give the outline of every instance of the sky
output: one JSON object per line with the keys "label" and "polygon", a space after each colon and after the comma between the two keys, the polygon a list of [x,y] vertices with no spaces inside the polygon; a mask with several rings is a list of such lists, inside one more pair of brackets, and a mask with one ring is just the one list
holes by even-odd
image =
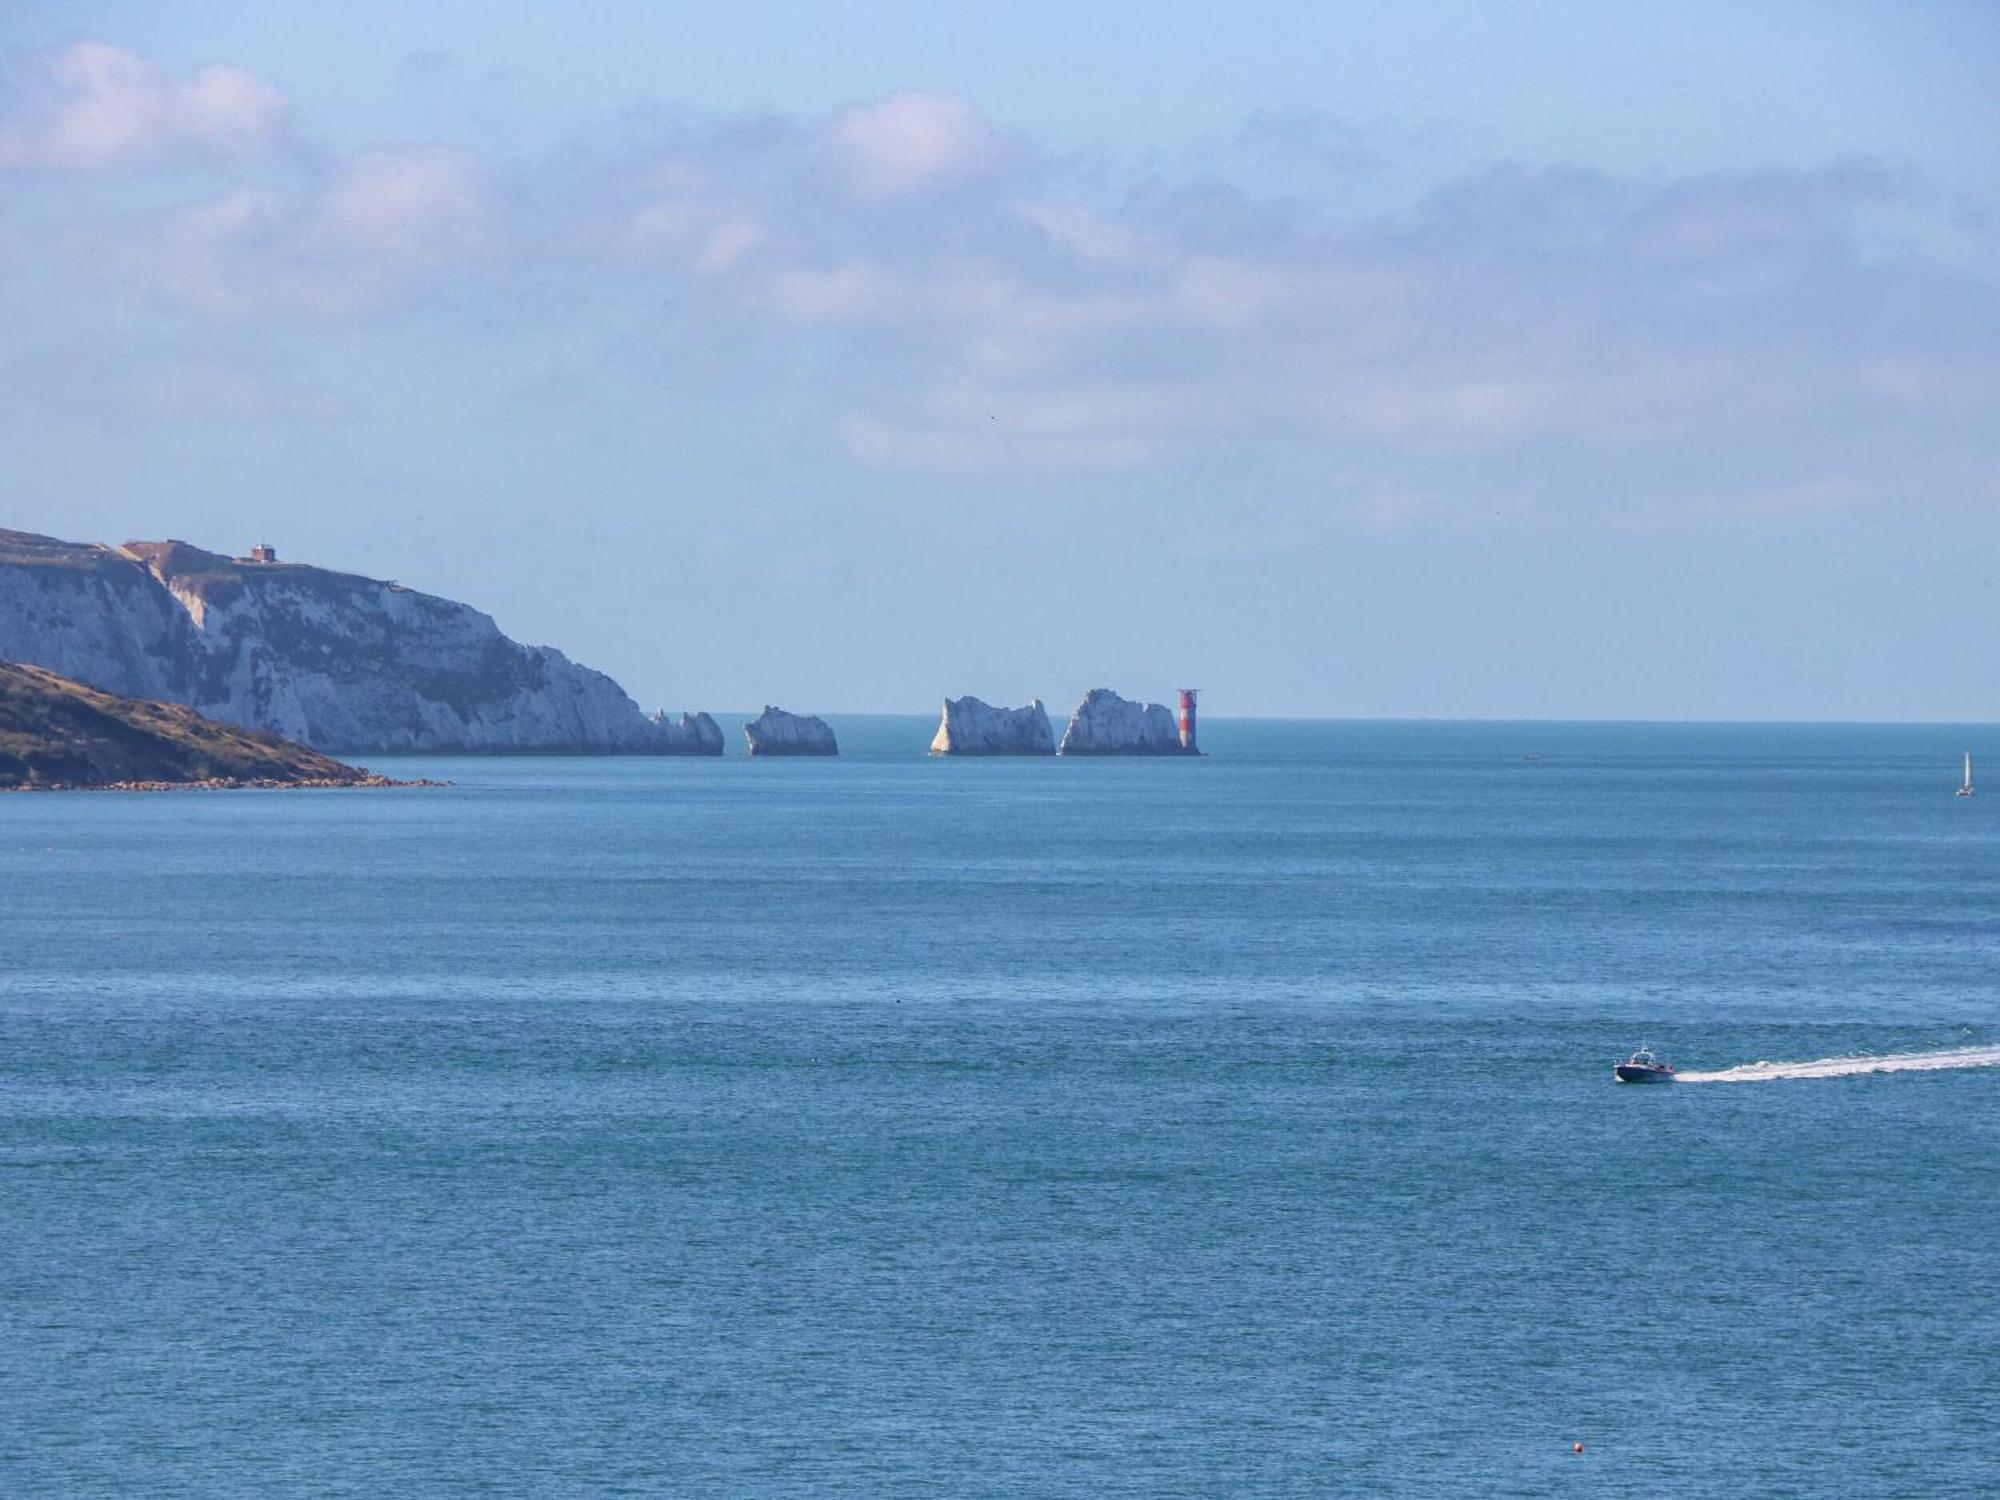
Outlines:
{"label": "sky", "polygon": [[1092,685],[1157,700],[1198,683],[1208,715],[2000,720],[1988,663],[2000,496],[2000,9],[1984,3],[1405,4],[806,5],[349,4],[45,3],[0,7],[0,525],[106,543],[167,536],[386,577],[478,605],[511,634],[610,672],[647,707],[924,712],[948,694],[1066,707]]}

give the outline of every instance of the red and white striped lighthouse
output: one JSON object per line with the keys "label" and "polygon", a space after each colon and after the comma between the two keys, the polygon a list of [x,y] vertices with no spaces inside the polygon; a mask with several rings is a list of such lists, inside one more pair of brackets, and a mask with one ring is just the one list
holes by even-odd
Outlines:
{"label": "red and white striped lighthouse", "polygon": [[1179,721],[1180,739],[1183,750],[1188,753],[1198,754],[1196,696],[1199,689],[1183,688],[1179,690]]}

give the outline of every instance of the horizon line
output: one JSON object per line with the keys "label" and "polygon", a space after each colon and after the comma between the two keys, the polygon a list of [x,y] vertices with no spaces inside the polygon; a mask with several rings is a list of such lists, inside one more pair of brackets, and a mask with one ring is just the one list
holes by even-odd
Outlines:
{"label": "horizon line", "polygon": [[[1204,710],[1202,723],[1473,724],[1727,726],[1997,728],[2000,720],[1942,719],[1777,717],[1771,718],[1704,716],[1680,718],[1643,715],[1548,715],[1544,716],[1371,714],[1339,715],[1272,713],[1215,714]],[[809,712],[848,718],[932,718],[938,710],[818,709]],[[730,715],[747,710],[710,710],[699,710],[714,715]]]}

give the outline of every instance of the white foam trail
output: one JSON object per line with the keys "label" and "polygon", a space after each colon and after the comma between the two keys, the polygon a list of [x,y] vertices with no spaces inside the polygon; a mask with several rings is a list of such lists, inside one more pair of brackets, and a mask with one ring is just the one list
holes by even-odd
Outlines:
{"label": "white foam trail", "polygon": [[2000,1046],[1978,1046],[1925,1052],[1837,1057],[1800,1062],[1759,1062],[1716,1071],[1681,1071],[1676,1076],[1678,1082],[1711,1082],[1732,1083],[1854,1076],[1863,1074],[1954,1069],[2000,1066]]}

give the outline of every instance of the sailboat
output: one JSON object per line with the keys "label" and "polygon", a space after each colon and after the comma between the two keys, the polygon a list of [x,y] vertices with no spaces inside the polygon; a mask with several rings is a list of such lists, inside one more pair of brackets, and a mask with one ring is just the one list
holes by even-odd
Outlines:
{"label": "sailboat", "polygon": [[1964,780],[1956,795],[1963,797],[1972,797],[1975,793],[1972,778],[1972,762],[1971,755],[1967,751],[1964,762]]}

